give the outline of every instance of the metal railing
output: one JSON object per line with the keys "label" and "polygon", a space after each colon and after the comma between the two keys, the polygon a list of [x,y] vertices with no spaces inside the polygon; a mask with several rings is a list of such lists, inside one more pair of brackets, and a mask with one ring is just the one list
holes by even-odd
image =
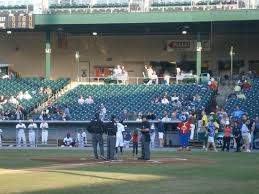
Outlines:
{"label": "metal railing", "polygon": [[119,1],[117,3],[107,0],[105,4],[99,4],[97,0],[81,1],[44,1],[44,3],[40,0],[14,1],[16,0],[10,1],[12,0],[6,1],[0,0],[0,12],[13,12],[22,11],[28,13],[28,12],[36,14],[58,14],[87,13],[103,13],[144,12],[163,12],[186,11],[193,11],[226,10],[253,9],[259,9],[259,0],[205,0],[201,1],[193,0],[189,1],[173,0],[157,1],[151,0],[147,1],[141,0],[129,0],[128,3],[124,1]]}
{"label": "metal railing", "polygon": [[[164,77],[157,77],[156,79],[152,79],[147,77],[128,77],[125,79],[119,79],[108,77],[78,77],[73,81],[81,82],[87,84],[94,84],[98,85],[105,84],[119,84],[123,85],[134,84],[144,84],[148,85],[155,84],[163,84],[167,85],[172,84],[191,83],[197,83],[197,76],[195,75],[191,75],[185,74],[187,75],[181,75],[174,77],[168,77],[170,76]],[[207,77],[203,76],[198,79],[201,81],[205,80],[209,81],[209,77],[205,78]]]}

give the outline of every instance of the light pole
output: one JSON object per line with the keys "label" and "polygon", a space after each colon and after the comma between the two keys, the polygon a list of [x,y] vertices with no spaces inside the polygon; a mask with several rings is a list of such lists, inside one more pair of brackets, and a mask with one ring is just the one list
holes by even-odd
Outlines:
{"label": "light pole", "polygon": [[231,65],[230,63],[231,67],[231,81],[233,78],[233,56],[235,53],[233,51],[234,48],[233,45],[231,45],[230,50],[230,61]]}
{"label": "light pole", "polygon": [[76,51],[75,55],[77,66],[77,79],[79,82],[79,75],[80,71],[79,67],[80,55],[79,51]]}

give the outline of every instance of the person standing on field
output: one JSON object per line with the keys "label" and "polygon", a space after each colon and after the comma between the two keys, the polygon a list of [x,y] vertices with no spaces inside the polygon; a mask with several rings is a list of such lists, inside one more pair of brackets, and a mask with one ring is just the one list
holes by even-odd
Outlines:
{"label": "person standing on field", "polygon": [[37,125],[31,118],[30,123],[28,126],[29,132],[29,141],[30,147],[35,147],[36,136],[35,129],[37,129]]}
{"label": "person standing on field", "polygon": [[48,128],[49,128],[48,124],[44,119],[40,125],[41,130],[42,128],[42,144],[46,145],[48,140]]}
{"label": "person standing on field", "polygon": [[105,161],[104,152],[104,143],[103,139],[104,125],[102,121],[100,120],[98,112],[97,114],[96,112],[95,117],[89,124],[88,128],[88,132],[91,133],[92,137],[93,150],[94,152],[95,159],[99,159],[98,153],[97,150],[97,146],[99,143],[100,154],[100,158],[104,159]]}
{"label": "person standing on field", "polygon": [[25,145],[26,147],[26,140],[25,131],[26,127],[24,123],[20,120],[18,124],[16,125],[17,135],[18,143],[18,147],[21,147],[21,141],[24,147]]}
{"label": "person standing on field", "polygon": [[141,157],[137,158],[140,160],[150,160],[150,124],[147,120],[146,116],[143,115],[142,117],[142,121],[140,130],[142,134],[141,137],[141,151],[142,149],[141,155],[142,153]]}

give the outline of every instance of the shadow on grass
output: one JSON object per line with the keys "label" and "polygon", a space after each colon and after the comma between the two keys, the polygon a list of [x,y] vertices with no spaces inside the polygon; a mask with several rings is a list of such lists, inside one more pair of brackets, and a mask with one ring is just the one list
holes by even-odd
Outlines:
{"label": "shadow on grass", "polygon": [[[119,181],[128,182],[132,182],[132,183],[136,181],[127,180],[127,179],[114,178],[101,176],[93,175],[82,174],[73,172],[63,171],[57,170],[59,171],[51,170],[46,171],[48,172],[57,173],[67,175],[79,176],[93,178],[97,178],[107,180]],[[44,172],[46,172],[45,170]]]}

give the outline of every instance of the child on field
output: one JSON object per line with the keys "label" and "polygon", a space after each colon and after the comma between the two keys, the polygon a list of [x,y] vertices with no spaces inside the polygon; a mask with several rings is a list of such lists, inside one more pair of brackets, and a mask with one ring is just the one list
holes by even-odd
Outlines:
{"label": "child on field", "polygon": [[133,156],[136,155],[138,155],[138,138],[139,140],[138,134],[138,130],[136,129],[134,129],[131,140],[129,140],[133,142]]}

